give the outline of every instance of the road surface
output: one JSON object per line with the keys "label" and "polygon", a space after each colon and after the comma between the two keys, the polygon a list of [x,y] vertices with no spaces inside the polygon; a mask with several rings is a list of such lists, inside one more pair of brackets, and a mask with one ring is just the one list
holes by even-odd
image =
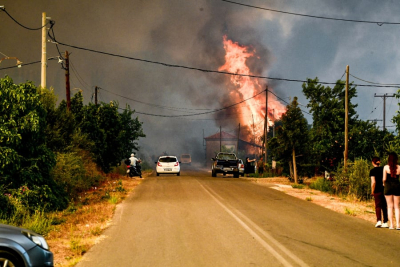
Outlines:
{"label": "road surface", "polygon": [[118,206],[111,226],[104,232],[105,238],[86,253],[78,267],[119,266],[247,266],[400,266],[400,231],[374,228],[372,223],[350,216],[336,213],[307,201],[295,198],[265,186],[258,185],[244,179],[219,175],[214,179],[209,172],[183,169],[180,176],[170,175],[148,176],[123,203]]}

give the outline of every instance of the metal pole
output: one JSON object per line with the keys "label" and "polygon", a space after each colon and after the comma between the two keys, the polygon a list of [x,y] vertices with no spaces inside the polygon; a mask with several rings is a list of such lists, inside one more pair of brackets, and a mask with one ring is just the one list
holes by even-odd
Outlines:
{"label": "metal pole", "polygon": [[348,100],[349,82],[349,65],[347,65],[346,68],[346,78],[345,97],[345,142],[344,161],[344,165],[345,171],[347,167],[348,149]]}
{"label": "metal pole", "polygon": [[45,26],[47,21],[46,16],[46,12],[43,12],[42,15],[42,46],[41,65],[41,86],[42,88],[46,88],[46,77],[47,59],[47,49],[46,34],[46,30],[47,30]]}
{"label": "metal pole", "polygon": [[66,89],[66,94],[67,110],[70,111],[71,102],[70,99],[70,88],[69,65],[69,55],[67,50],[65,53],[65,71]]}
{"label": "metal pole", "polygon": [[268,86],[266,86],[266,106],[265,115],[265,119],[264,126],[265,124],[264,131],[264,144],[265,149],[264,154],[264,162],[266,165],[267,161],[267,157],[268,141],[267,137],[268,129]]}

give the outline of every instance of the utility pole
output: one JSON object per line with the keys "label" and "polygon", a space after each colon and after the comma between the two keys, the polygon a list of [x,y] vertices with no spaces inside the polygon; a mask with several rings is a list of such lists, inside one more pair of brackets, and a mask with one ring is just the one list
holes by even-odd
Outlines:
{"label": "utility pole", "polygon": [[97,101],[98,97],[97,99],[98,93],[98,86],[95,86],[95,105],[99,104],[98,103],[98,99]]}
{"label": "utility pole", "polygon": [[69,56],[68,51],[65,51],[65,71],[66,89],[66,94],[67,110],[70,111],[71,102],[70,99],[70,85],[69,68]]}
{"label": "utility pole", "polygon": [[264,149],[265,147],[264,156],[264,162],[266,165],[267,161],[267,157],[268,141],[267,137],[268,129],[268,84],[266,87],[266,107],[265,114],[264,131]]}
{"label": "utility pole", "polygon": [[240,122],[238,126],[238,130],[237,145],[237,149],[236,154],[238,158],[239,149],[239,145],[240,133]]}
{"label": "utility pole", "polygon": [[374,96],[375,97],[383,97],[384,102],[383,107],[383,130],[387,129],[385,127],[385,121],[386,105],[386,98],[389,97],[395,97],[395,94],[389,95],[387,93],[383,95],[376,95],[376,92]]}
{"label": "utility pole", "polygon": [[47,20],[46,16],[46,12],[43,12],[42,15],[42,46],[41,65],[41,85],[42,89],[45,88],[46,88],[46,77],[47,59],[47,51],[46,32],[47,28],[46,26]]}
{"label": "utility pole", "polygon": [[220,152],[222,152],[222,136],[221,125],[220,128]]}
{"label": "utility pole", "polygon": [[273,109],[273,120],[274,118],[273,125],[273,137],[275,137],[275,109]]}
{"label": "utility pole", "polygon": [[346,68],[346,78],[345,97],[345,142],[344,161],[344,169],[347,170],[348,149],[348,100],[349,82],[349,65],[347,65]]}

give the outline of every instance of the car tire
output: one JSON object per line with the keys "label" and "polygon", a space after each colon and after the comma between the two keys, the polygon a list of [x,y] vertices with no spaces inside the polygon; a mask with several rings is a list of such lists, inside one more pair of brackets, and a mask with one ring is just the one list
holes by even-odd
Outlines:
{"label": "car tire", "polygon": [[237,173],[234,173],[234,178],[239,178],[239,172],[235,172]]}
{"label": "car tire", "polygon": [[159,173],[157,171],[156,175],[159,176]]}
{"label": "car tire", "polygon": [[176,176],[180,176],[180,172],[176,174],[178,175]]}
{"label": "car tire", "polygon": [[212,172],[212,177],[216,177],[216,173],[213,169]]}
{"label": "car tire", "polygon": [[0,250],[0,266],[3,266],[5,261],[8,261],[8,265],[5,266],[12,267],[16,267],[25,266],[18,256],[14,254],[7,251]]}

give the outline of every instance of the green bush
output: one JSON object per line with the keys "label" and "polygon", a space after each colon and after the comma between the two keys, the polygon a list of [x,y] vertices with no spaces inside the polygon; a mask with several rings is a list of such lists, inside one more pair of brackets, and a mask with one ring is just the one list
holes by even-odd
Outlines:
{"label": "green bush", "polygon": [[371,198],[371,190],[369,172],[372,166],[368,160],[362,159],[356,159],[354,163],[349,162],[346,172],[343,167],[339,165],[338,170],[335,174],[334,186],[337,194],[352,195],[361,200],[366,200]]}
{"label": "green bush", "polygon": [[85,152],[81,151],[81,153],[75,152],[61,153],[57,153],[57,161],[56,166],[52,169],[52,174],[54,181],[62,187],[67,193],[70,199],[75,198],[79,192],[86,190],[93,186],[97,186],[103,178],[97,170],[94,163],[91,161],[89,156]]}
{"label": "green bush", "polygon": [[309,187],[312,189],[318,190],[323,192],[327,192],[332,194],[334,191],[332,187],[332,182],[327,180],[323,178],[318,178],[318,179],[310,184]]}

